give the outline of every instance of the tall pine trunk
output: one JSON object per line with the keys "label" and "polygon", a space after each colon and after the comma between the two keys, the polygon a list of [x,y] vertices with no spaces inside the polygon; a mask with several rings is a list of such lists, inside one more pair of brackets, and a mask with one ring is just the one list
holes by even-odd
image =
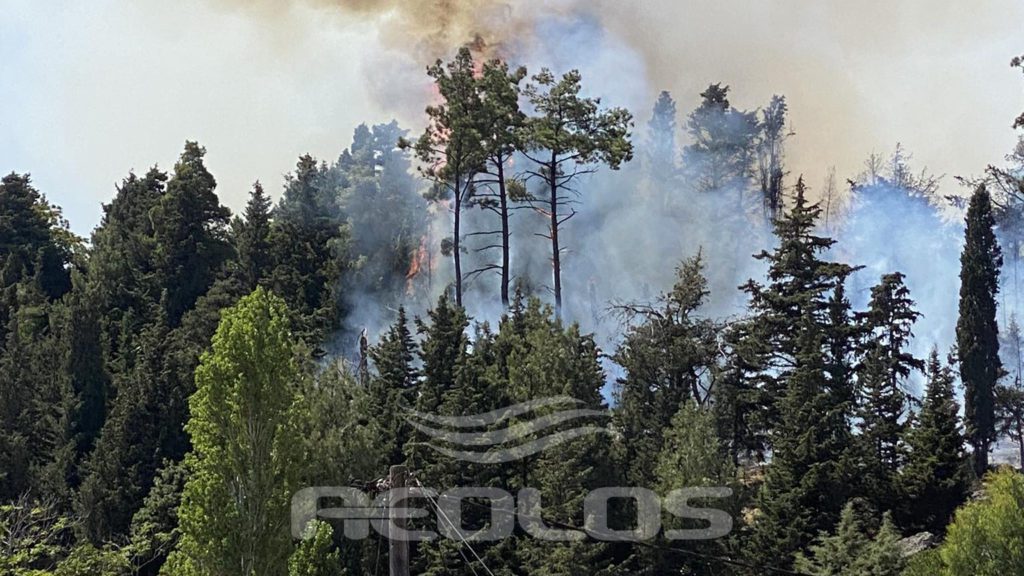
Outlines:
{"label": "tall pine trunk", "polygon": [[550,192],[550,237],[552,249],[553,288],[554,292],[556,317],[560,320],[562,316],[562,296],[559,236],[558,203],[557,156],[553,151],[548,169],[548,173]]}
{"label": "tall pine trunk", "polygon": [[500,211],[502,246],[502,252],[500,289],[502,305],[505,310],[509,309],[510,260],[510,239],[508,205],[507,191],[504,173],[504,164],[500,160],[497,164],[497,169],[499,192]]}
{"label": "tall pine trunk", "polygon": [[455,181],[454,210],[453,237],[452,247],[455,272],[455,301],[457,306],[461,308],[463,306],[462,295],[462,285],[461,250],[460,232],[461,220],[462,189],[461,178],[457,176]]}

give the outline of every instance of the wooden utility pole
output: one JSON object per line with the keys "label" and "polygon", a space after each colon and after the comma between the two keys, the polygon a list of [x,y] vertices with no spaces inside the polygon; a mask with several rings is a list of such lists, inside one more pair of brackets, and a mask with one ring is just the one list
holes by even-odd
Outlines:
{"label": "wooden utility pole", "polygon": [[[401,538],[389,537],[389,558],[390,576],[409,576],[410,572],[409,561],[409,542],[404,536]],[[405,503],[404,498],[396,503],[393,497],[389,502],[389,516],[391,525],[404,530],[408,527],[405,517]],[[397,465],[390,468],[390,487],[394,496],[394,489],[407,489],[407,470],[405,466]]]}

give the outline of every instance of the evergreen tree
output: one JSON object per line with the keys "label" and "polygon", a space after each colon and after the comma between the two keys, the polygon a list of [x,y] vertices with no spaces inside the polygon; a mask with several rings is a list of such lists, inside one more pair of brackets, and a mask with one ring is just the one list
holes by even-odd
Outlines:
{"label": "evergreen tree", "polygon": [[326,334],[337,325],[341,313],[337,296],[338,283],[348,265],[350,234],[339,207],[336,191],[330,188],[326,167],[321,166],[308,154],[299,159],[294,173],[288,176],[283,196],[274,210],[271,238],[274,267],[268,283],[288,304],[291,311],[298,316],[297,328],[302,336],[311,339],[310,345],[317,345]]}
{"label": "evergreen tree", "polygon": [[805,185],[801,178],[797,184],[793,207],[774,224],[778,245],[772,252],[764,251],[754,257],[767,263],[767,285],[750,280],[742,288],[750,297],[751,318],[732,327],[726,335],[729,358],[723,375],[716,384],[724,438],[731,439],[734,451],[745,449],[760,452],[783,417],[781,405],[787,393],[790,375],[798,364],[796,357],[799,351],[798,336],[810,329],[819,333],[821,346],[828,346],[828,354],[820,359],[830,378],[818,381],[821,387],[831,387],[840,418],[847,418],[850,409],[849,352],[853,350],[852,334],[845,319],[849,305],[842,293],[842,285],[854,268],[844,264],[827,260],[822,256],[834,244],[834,240],[816,235],[814,229],[821,212],[819,205],[807,203]]}
{"label": "evergreen tree", "polygon": [[701,105],[689,115],[684,128],[693,142],[683,150],[683,163],[693,189],[699,192],[713,192],[744,189],[749,182],[752,173],[758,124],[756,113],[737,110],[731,106],[728,97],[729,87],[713,83],[701,94],[702,100]]}
{"label": "evergreen tree", "polygon": [[235,248],[238,260],[237,272],[243,285],[248,290],[253,290],[270,274],[273,265],[270,240],[271,228],[271,200],[264,192],[262,185],[257,181],[254,185],[244,212],[244,219],[238,225],[235,234]]}
{"label": "evergreen tree", "polygon": [[822,533],[817,542],[810,547],[810,556],[799,556],[796,565],[801,572],[816,576],[900,576],[906,563],[899,545],[900,536],[893,523],[889,514],[884,515],[881,526],[872,538],[870,518],[865,518],[866,511],[851,502],[843,510],[834,534]]}
{"label": "evergreen tree", "polygon": [[756,521],[748,549],[752,560],[768,558],[777,559],[777,566],[785,568],[791,566],[794,554],[806,548],[818,533],[829,529],[838,518],[840,510],[850,493],[851,472],[847,460],[852,441],[848,427],[848,409],[829,391],[823,347],[824,333],[811,316],[799,319],[800,330],[797,336],[798,352],[794,359],[795,367],[786,380],[787,388],[779,406],[781,419],[772,436],[773,457],[758,497],[760,515]]}
{"label": "evergreen tree", "polygon": [[168,409],[174,389],[169,385],[165,360],[169,346],[167,319],[164,306],[156,305],[154,312],[154,320],[132,345],[138,349],[138,355],[131,359],[124,371],[118,371],[113,383],[116,393],[93,450],[81,466],[82,484],[76,498],[76,510],[82,519],[79,529],[80,536],[95,546],[128,535],[132,517],[141,506],[164,460],[181,458],[178,447],[172,452],[164,442],[165,436],[178,434],[183,421],[178,417],[171,417]]}
{"label": "evergreen tree", "polygon": [[[525,66],[511,71],[508,64],[499,60],[492,60],[484,64],[476,83],[481,105],[481,132],[485,163],[474,185],[474,203],[495,213],[499,217],[500,226],[498,233],[501,242],[495,246],[485,246],[482,250],[493,247],[500,248],[501,252],[500,262],[497,266],[500,278],[500,294],[502,305],[507,309],[510,303],[511,267],[511,231],[510,227],[511,203],[526,198],[523,184],[509,174],[512,158],[522,146],[523,129],[526,116],[520,109],[519,100],[521,93],[520,83],[527,75]],[[471,273],[495,269],[495,265],[491,264]]]}
{"label": "evergreen tree", "polygon": [[987,470],[990,447],[995,438],[995,388],[1003,372],[999,354],[998,329],[996,319],[996,298],[999,288],[999,273],[1002,262],[1002,254],[993,232],[994,222],[990,198],[985,186],[980,186],[971,197],[966,219],[966,238],[961,258],[959,315],[956,329],[960,374],[965,390],[965,418],[967,439],[973,450],[975,472],[980,478]]}
{"label": "evergreen tree", "polygon": [[167,185],[167,189],[155,212],[155,260],[158,285],[168,293],[165,301],[170,328],[177,327],[185,313],[192,308],[198,298],[207,292],[224,264],[232,254],[227,239],[227,226],[230,220],[230,211],[220,204],[215,192],[216,182],[205,166],[203,159],[206,151],[195,142],[186,142],[184,150]]}
{"label": "evergreen tree", "polygon": [[907,437],[909,452],[906,464],[900,474],[900,492],[906,496],[905,505],[896,510],[901,514],[900,524],[911,530],[924,530],[937,534],[942,534],[954,511],[965,500],[970,484],[969,473],[964,446],[964,439],[959,426],[959,409],[955,397],[954,387],[955,379],[952,370],[941,363],[937,350],[933,350],[927,363],[928,386],[920,412],[916,416]]}
{"label": "evergreen tree", "polygon": [[533,84],[527,86],[525,93],[535,112],[526,122],[525,157],[535,166],[526,173],[541,180],[544,188],[538,199],[542,214],[548,218],[548,230],[545,236],[551,244],[555,314],[561,316],[563,299],[561,258],[564,249],[559,236],[560,228],[576,214],[571,201],[579,177],[596,171],[599,165],[603,164],[614,170],[632,159],[633,147],[630,138],[632,115],[623,108],[600,109],[600,99],[581,97],[582,79],[579,71],[573,70],[558,78],[549,70],[545,69],[532,77]]}
{"label": "evergreen tree", "polygon": [[475,66],[469,47],[462,47],[452,61],[446,64],[439,60],[427,69],[428,74],[434,81],[443,103],[427,107],[428,126],[423,134],[414,144],[403,140],[401,145],[413,148],[417,158],[422,162],[421,173],[435,185],[428,197],[431,201],[444,202],[451,198],[453,219],[452,236],[442,243],[442,252],[453,257],[455,305],[461,307],[463,303],[463,276],[462,261],[463,245],[462,212],[471,195],[474,177],[483,169],[486,154],[481,144],[484,140],[480,96],[476,89]]}
{"label": "evergreen tree", "polygon": [[264,575],[285,574],[292,546],[288,532],[288,506],[300,472],[303,455],[296,429],[297,380],[299,376],[288,326],[289,315],[284,301],[260,288],[225,313],[210,350],[204,355],[196,374],[197,390],[190,400],[192,417],[187,426],[194,448],[185,461],[190,473],[178,512],[182,539],[165,566],[166,573]]}
{"label": "evergreen tree", "polygon": [[861,361],[858,367],[859,406],[857,411],[861,433],[858,437],[862,461],[858,476],[870,501],[881,510],[891,510],[897,503],[896,476],[906,457],[904,438],[907,426],[909,407],[906,389],[908,377],[915,371],[924,369],[924,363],[905,350],[913,337],[912,325],[920,315],[914,309],[914,304],[904,283],[902,273],[884,275],[880,283],[872,289],[868,311],[858,315],[865,331],[865,337],[861,347]]}
{"label": "evergreen tree", "polygon": [[[671,182],[676,171],[676,154],[677,108],[676,103],[669,92],[662,90],[654,106],[651,117],[647,124],[648,132],[644,157],[649,171],[664,184]],[[662,206],[666,206],[672,190],[663,190],[664,200]]]}
{"label": "evergreen tree", "polygon": [[711,374],[718,360],[717,324],[713,321],[699,316],[699,310],[709,295],[707,282],[703,275],[703,260],[700,255],[685,261],[677,270],[677,279],[673,289],[653,304],[638,303],[619,306],[629,329],[614,358],[627,374],[617,383],[615,420],[625,454],[623,465],[629,485],[652,487],[655,465],[662,446],[662,432],[668,429],[677,413],[689,399],[703,405],[710,399]]}
{"label": "evergreen tree", "polygon": [[330,179],[339,189],[340,206],[350,225],[352,270],[344,280],[344,290],[351,306],[362,305],[355,298],[369,296],[381,307],[397,308],[406,296],[415,294],[416,282],[422,268],[429,268],[429,263],[421,261],[428,258],[426,202],[419,190],[421,184],[411,172],[411,165],[408,153],[397,146],[407,132],[393,122],[369,127],[362,125],[356,128],[351,147],[343,152],[329,172]]}
{"label": "evergreen tree", "polygon": [[788,109],[784,96],[774,95],[766,108],[762,110],[756,147],[757,169],[757,177],[762,196],[764,215],[772,222],[782,211],[785,143],[789,135],[786,130],[786,117]]}
{"label": "evergreen tree", "polygon": [[383,425],[382,433],[387,436],[381,440],[388,447],[385,460],[392,464],[399,464],[403,458],[403,447],[408,440],[408,431],[404,426],[399,412],[412,404],[414,400],[413,394],[418,381],[418,371],[414,364],[416,357],[416,345],[410,332],[404,306],[399,309],[397,320],[370,353],[377,371],[377,376],[371,379],[369,393],[373,413],[378,416]]}

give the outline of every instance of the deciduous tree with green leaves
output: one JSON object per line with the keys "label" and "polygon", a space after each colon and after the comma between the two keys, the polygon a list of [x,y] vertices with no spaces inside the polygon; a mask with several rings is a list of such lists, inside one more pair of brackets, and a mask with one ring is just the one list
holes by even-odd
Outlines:
{"label": "deciduous tree with green leaves", "polygon": [[190,400],[191,418],[187,426],[194,450],[185,457],[189,474],[178,513],[182,538],[163,569],[165,574],[266,576],[285,575],[292,546],[288,525],[290,499],[300,479],[304,457],[296,426],[300,411],[296,387],[299,376],[286,303],[260,287],[224,314],[210,350],[204,354],[196,375],[197,390]]}

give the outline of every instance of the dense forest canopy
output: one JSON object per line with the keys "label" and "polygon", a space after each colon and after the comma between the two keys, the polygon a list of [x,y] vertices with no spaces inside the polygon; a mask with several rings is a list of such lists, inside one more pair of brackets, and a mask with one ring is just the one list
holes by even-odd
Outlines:
{"label": "dense forest canopy", "polygon": [[[91,238],[79,238],[26,173],[10,172],[0,184],[0,574],[350,575],[379,573],[393,554],[384,538],[350,539],[338,519],[310,523],[296,540],[289,524],[293,494],[305,487],[344,486],[385,493],[391,466],[404,465],[416,487],[496,487],[517,494],[526,519],[507,539],[471,543],[460,537],[411,544],[411,570],[417,574],[783,574],[821,575],[1010,574],[1024,571],[1021,464],[1024,459],[1024,391],[1018,314],[1024,216],[1024,144],[965,182],[962,196],[942,196],[937,175],[916,168],[904,147],[868,158],[862,173],[812,186],[787,160],[789,106],[780,94],[755,111],[736,108],[730,98],[743,87],[711,83],[688,113],[665,91],[647,112],[607,105],[578,70],[527,70],[468,46],[426,69],[436,88],[419,135],[392,123],[359,126],[336,160],[300,156],[277,201],[256,181],[244,210],[235,215],[222,203],[202,145],[189,140],[172,168],[130,172],[118,184]],[[593,490],[623,486],[665,495],[690,487],[721,487],[703,504],[728,514],[731,529],[714,539],[674,541],[666,534],[704,527],[683,515],[663,513],[657,537],[639,541],[593,539],[585,504]],[[509,432],[524,445],[563,432],[560,440],[509,458],[470,458],[435,446],[434,430],[406,419],[409,414],[437,423],[501,413],[510,406],[531,406],[550,431],[520,412],[475,422],[485,440]],[[641,505],[616,501],[607,520],[618,530],[630,530]],[[552,402],[572,401],[593,433],[578,434]],[[481,530],[489,516],[478,503],[461,511],[463,525]],[[911,555],[907,538],[931,548]]]}

